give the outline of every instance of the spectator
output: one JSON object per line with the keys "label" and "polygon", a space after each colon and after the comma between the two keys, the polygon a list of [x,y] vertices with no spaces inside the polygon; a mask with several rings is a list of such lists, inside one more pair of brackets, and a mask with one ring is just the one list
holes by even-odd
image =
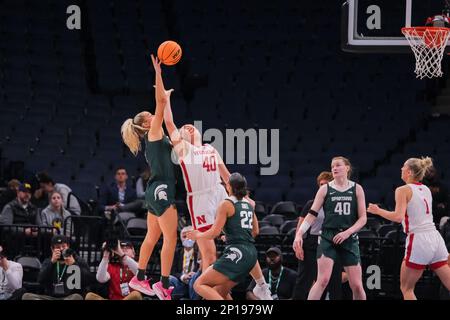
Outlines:
{"label": "spectator", "polygon": [[445,185],[443,185],[435,168],[433,166],[426,174],[423,180],[424,184],[429,187],[432,195],[432,208],[434,223],[438,225],[443,217],[449,216],[449,197],[448,190]]}
{"label": "spectator", "polygon": [[81,208],[79,203],[75,196],[71,195],[72,191],[71,188],[64,184],[60,183],[55,183],[51,177],[47,174],[42,172],[37,175],[40,187],[35,193],[36,198],[42,197],[47,193],[49,200],[52,193],[56,191],[62,196],[64,207],[69,210],[72,214],[81,215]]}
{"label": "spectator", "polygon": [[198,251],[195,245],[195,241],[187,238],[186,235],[187,232],[193,230],[192,226],[185,226],[180,233],[180,239],[182,243],[182,247],[175,252],[174,261],[172,268],[172,275],[169,277],[170,285],[174,287],[172,294],[180,298],[186,298],[193,295],[193,283],[190,282],[199,269],[199,265],[197,264],[198,258]]}
{"label": "spectator", "polygon": [[99,201],[99,209],[101,213],[114,211],[116,212],[127,211],[138,213],[145,212],[143,208],[143,200],[138,200],[137,197],[136,192],[128,182],[128,177],[126,169],[122,167],[117,167],[115,175],[115,181],[109,185],[102,188]]}
{"label": "spectator", "polygon": [[[0,216],[0,224],[8,225],[17,224],[40,225],[40,217],[38,213],[38,209],[30,202],[31,196],[31,186],[27,183],[23,183],[18,187],[17,198],[10,202],[4,207]],[[24,230],[27,235],[31,233],[31,229],[28,228]]]}
{"label": "spectator", "polygon": [[144,199],[145,197],[145,190],[151,173],[149,168],[147,166],[146,169],[140,175],[136,183],[136,190],[137,198],[140,199]]}
{"label": "spectator", "polygon": [[[263,274],[266,281],[269,285],[274,300],[284,300],[291,299],[294,291],[295,283],[297,276],[297,272],[282,265],[282,251],[277,247],[271,247],[266,252],[266,261],[268,268],[263,269]],[[247,300],[258,300],[253,293],[253,290],[256,284],[254,279],[252,281],[247,289]]]}
{"label": "spectator", "polygon": [[71,219],[66,220],[67,217],[71,216],[70,212],[65,209],[63,205],[62,195],[59,192],[55,191],[50,195],[50,204],[42,211],[41,216],[41,221],[43,226],[48,226],[56,228],[56,230],[60,235],[63,231],[64,221],[66,221],[66,235],[70,237],[71,227]]}
{"label": "spectator", "polygon": [[4,252],[2,247],[0,245],[0,300],[20,300],[24,292],[22,288],[23,269],[21,265],[13,261],[8,260]]}
{"label": "spectator", "polygon": [[[84,260],[79,257],[70,247],[68,238],[63,235],[55,235],[52,239],[51,244],[52,256],[43,262],[38,278],[38,281],[45,292],[45,295],[41,295],[29,293],[25,293],[22,298],[24,300],[83,300],[83,295],[92,279],[88,266]],[[75,278],[77,270],[79,271],[80,281]],[[71,268],[71,266],[78,266],[78,268]]]}
{"label": "spectator", "polygon": [[[142,300],[142,296],[140,292],[131,290],[128,284],[132,277],[137,273],[138,265],[135,259],[135,251],[132,243],[125,241],[117,241],[115,248],[109,248],[110,244],[104,243],[103,246],[103,258],[98,268],[96,276],[97,281],[101,283],[105,283],[109,282],[108,289],[108,298],[111,300]],[[86,296],[85,300],[108,300],[95,293],[89,292]]]}
{"label": "spectator", "polygon": [[9,181],[7,185],[7,189],[3,192],[1,193],[0,198],[0,210],[8,203],[14,200],[17,196],[18,189],[20,185],[20,181],[16,179],[13,179]]}

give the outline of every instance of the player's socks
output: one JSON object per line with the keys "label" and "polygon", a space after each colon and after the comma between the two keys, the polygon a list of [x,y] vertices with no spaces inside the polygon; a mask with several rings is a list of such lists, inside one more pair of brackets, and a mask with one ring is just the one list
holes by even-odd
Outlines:
{"label": "player's socks", "polygon": [[139,281],[141,281],[145,280],[145,269],[138,269],[137,275],[136,276]]}

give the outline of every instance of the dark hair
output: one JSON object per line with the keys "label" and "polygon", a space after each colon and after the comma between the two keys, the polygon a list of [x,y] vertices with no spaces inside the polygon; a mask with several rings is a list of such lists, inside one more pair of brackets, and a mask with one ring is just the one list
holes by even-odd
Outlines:
{"label": "dark hair", "polygon": [[117,166],[115,168],[115,173],[116,173],[120,170],[125,170],[125,172],[127,172],[127,168],[126,170],[125,166],[121,165]]}
{"label": "dark hair", "polygon": [[41,172],[36,175],[36,176],[39,183],[51,183],[53,185],[55,184],[53,179],[45,172]]}
{"label": "dark hair", "polygon": [[247,187],[247,182],[244,176],[239,173],[235,172],[230,175],[229,182],[231,189],[233,195],[240,200],[248,194]]}

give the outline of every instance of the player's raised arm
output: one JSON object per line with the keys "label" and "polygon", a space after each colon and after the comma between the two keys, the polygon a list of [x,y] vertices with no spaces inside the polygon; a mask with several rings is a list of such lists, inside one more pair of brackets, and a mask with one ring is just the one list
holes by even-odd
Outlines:
{"label": "player's raised arm", "polygon": [[149,133],[149,140],[155,141],[156,140],[160,140],[162,137],[162,124],[164,113],[164,109],[167,103],[167,98],[166,93],[163,82],[161,71],[161,62],[156,58],[155,58],[152,53],[151,57],[153,65],[155,72],[155,96],[156,106],[155,113]]}

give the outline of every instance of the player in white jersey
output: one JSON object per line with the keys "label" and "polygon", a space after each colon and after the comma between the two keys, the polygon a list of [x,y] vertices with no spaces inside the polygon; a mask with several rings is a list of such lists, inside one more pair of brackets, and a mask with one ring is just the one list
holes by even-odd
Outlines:
{"label": "player in white jersey", "polygon": [[448,264],[449,255],[444,240],[436,228],[433,222],[432,209],[432,196],[428,187],[420,183],[428,170],[432,167],[433,163],[431,158],[428,157],[420,159],[416,158],[411,158],[406,161],[401,169],[401,177],[405,185],[397,188],[395,192],[395,200],[396,204],[394,213],[382,209],[374,204],[369,204],[367,211],[392,221],[402,223],[407,237],[404,260],[401,267],[400,281],[402,294],[405,300],[416,300],[414,292],[415,285],[422,275],[424,269],[428,266],[434,271],[441,280],[445,287],[450,291],[450,268]]}
{"label": "player in white jersey", "polygon": [[[221,178],[226,185],[231,174],[224,164],[220,155],[214,147],[208,144],[202,145],[202,138],[200,133],[192,124],[187,124],[182,126],[179,131],[174,123],[173,118],[170,101],[171,89],[166,92],[168,100],[164,115],[164,120],[172,142],[174,146],[174,151],[182,169],[187,195],[187,203],[194,229],[203,232],[209,230],[213,225],[216,217],[216,213],[220,203],[228,197],[225,187],[221,183]],[[197,242],[202,258],[202,270],[206,270],[211,265],[215,262],[217,258],[216,247],[213,239],[199,239]],[[255,295],[262,300],[272,300],[269,286],[265,282],[259,263],[251,273],[257,284],[254,290]],[[254,200],[248,199],[252,205],[254,208]]]}

